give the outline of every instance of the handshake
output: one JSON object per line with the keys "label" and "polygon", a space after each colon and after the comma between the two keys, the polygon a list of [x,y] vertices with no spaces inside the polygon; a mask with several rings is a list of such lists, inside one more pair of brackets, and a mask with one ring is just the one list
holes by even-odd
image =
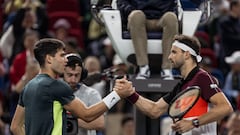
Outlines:
{"label": "handshake", "polygon": [[132,82],[127,80],[126,76],[122,77],[121,79],[117,79],[115,80],[115,84],[113,90],[122,98],[127,98],[130,102],[134,104],[137,100],[139,97],[139,96],[136,92],[134,86],[133,88]]}

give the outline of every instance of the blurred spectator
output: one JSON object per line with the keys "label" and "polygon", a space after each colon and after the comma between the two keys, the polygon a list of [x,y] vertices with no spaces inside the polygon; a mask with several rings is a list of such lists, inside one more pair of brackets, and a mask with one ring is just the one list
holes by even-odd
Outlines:
{"label": "blurred spectator", "polygon": [[[4,113],[3,104],[3,96],[1,92],[0,95],[0,133],[1,135],[5,135],[4,131],[5,133],[6,123],[2,120],[2,118]],[[10,130],[8,129],[6,129],[6,130]]]}
{"label": "blurred spectator", "polygon": [[62,18],[60,19],[59,19],[55,22],[53,26],[54,30],[53,34],[52,36],[62,41],[66,42],[68,37],[69,37],[69,35],[68,31],[71,27],[70,23],[68,22],[69,21],[63,18]]}
{"label": "blurred spectator", "polygon": [[[71,35],[70,31],[74,29],[75,29],[68,20],[69,19],[61,18],[57,20],[56,21],[53,25],[53,29],[49,31],[49,34],[53,37],[62,41],[67,45],[67,49],[71,49],[73,50],[68,50],[66,51],[71,51],[75,53],[83,52],[82,51],[80,47],[79,42],[76,36]],[[69,45],[71,46],[68,46]]]}
{"label": "blurred spectator", "polygon": [[230,64],[231,68],[231,69],[227,75],[224,87],[223,86],[223,90],[229,99],[232,104],[234,108],[235,109],[236,109],[238,104],[240,104],[240,102],[238,101],[237,101],[240,95],[240,63],[240,51],[236,51],[230,56],[225,58],[226,63]]}
{"label": "blurred spectator", "polygon": [[[222,17],[219,23],[219,27],[220,41],[222,52],[220,58],[221,59],[227,56],[230,56],[234,51],[239,50],[240,50],[240,0],[231,0],[230,3],[230,9],[229,14],[224,17]],[[223,69],[228,70],[230,69],[226,69],[225,64],[226,63],[220,63]]]}
{"label": "blurred spectator", "polygon": [[31,31],[26,31],[26,33],[24,35],[24,44],[25,50],[18,54],[16,56],[13,61],[12,65],[10,67],[10,72],[11,90],[12,94],[11,95],[11,105],[10,109],[11,117],[14,112],[15,112],[15,108],[17,104],[19,92],[20,94],[22,90],[26,83],[32,79],[39,71],[39,65],[35,59],[33,51],[34,46],[35,42],[39,39],[38,37],[38,33],[35,31],[29,30]]}
{"label": "blurred spectator", "polygon": [[110,39],[108,37],[104,39],[102,43],[103,43],[103,50],[102,55],[101,53],[99,60],[100,58],[101,65],[103,69],[105,69],[113,66],[112,65],[113,58],[115,54],[115,50],[114,50]]}
{"label": "blurred spectator", "polygon": [[228,13],[229,9],[229,0],[215,0],[213,1],[215,2],[211,3],[214,8],[209,19],[209,21],[207,25],[208,31],[207,29],[209,36],[209,43],[211,44],[209,44],[211,48],[215,50],[216,48],[218,53],[218,49],[217,48],[219,47],[217,43],[216,45],[216,41],[218,44],[218,28],[217,28],[220,18],[224,16]]}
{"label": "blurred spectator", "polygon": [[65,50],[66,54],[73,53],[77,53],[77,54],[81,53],[81,51],[77,43],[77,40],[74,38],[71,38],[67,39],[67,40],[65,44],[66,46],[65,45]]}
{"label": "blurred spectator", "polygon": [[[54,26],[57,21],[62,19],[66,19],[70,25],[71,26],[68,30],[68,36],[74,37],[76,38],[78,42],[78,46],[82,49],[86,48],[85,47],[83,40],[85,35],[83,34],[84,32],[82,26],[81,27],[82,23],[83,19],[84,19],[79,12],[80,12],[81,8],[79,5],[80,1],[78,0],[48,0],[46,4],[47,4],[47,11],[49,19],[49,31],[55,31],[55,30]],[[67,6],[67,5],[71,5],[72,6]]]}
{"label": "blurred spectator", "polygon": [[240,113],[239,111],[235,111],[237,112],[232,113],[229,119],[228,119],[226,127],[227,127],[228,133],[227,135],[240,135],[240,124],[239,126],[240,120]]}
{"label": "blurred spectator", "polygon": [[118,70],[114,73],[117,75],[127,75],[128,73],[129,68],[128,65],[125,64],[119,56],[120,55],[115,54],[113,58],[113,68],[116,68]]}
{"label": "blurred spectator", "polygon": [[0,77],[4,76],[6,72],[6,70],[3,63],[3,58],[1,52],[0,53]]}
{"label": "blurred spectator", "polygon": [[1,55],[1,52],[0,55],[0,78],[1,82],[0,86],[1,84],[0,89],[0,134],[4,134],[4,130],[6,125],[5,124],[2,120],[2,119],[4,112],[4,106],[3,108],[4,100],[4,93],[2,89],[3,88],[5,87],[1,85],[5,85],[1,83],[3,83],[2,80],[3,79],[5,74],[6,74],[6,70],[4,65],[3,63],[3,59]]}
{"label": "blurred spectator", "polygon": [[85,63],[85,67],[88,71],[89,74],[92,74],[101,72],[101,67],[100,62],[98,58],[94,56],[87,56],[89,57],[85,58],[84,63]]}
{"label": "blurred spectator", "polygon": [[48,21],[47,20],[47,16],[45,10],[45,6],[38,0],[8,0],[3,4],[5,5],[4,9],[4,13],[6,17],[5,20],[4,27],[4,31],[12,24],[17,13],[19,9],[29,7],[27,8],[31,8],[36,14],[38,19],[38,25],[39,31],[41,34],[39,35],[45,35],[47,31],[47,25]]}
{"label": "blurred spectator", "polygon": [[120,135],[135,135],[135,125],[133,117],[129,115],[127,115],[123,117],[121,121],[122,134]]}
{"label": "blurred spectator", "polygon": [[23,0],[8,0],[10,1],[5,1],[4,6],[4,10],[5,22],[3,26],[3,31],[5,31],[11,24],[11,22],[12,24],[17,11],[21,8],[23,3],[24,3]]}
{"label": "blurred spectator", "polygon": [[20,3],[18,4],[22,6],[20,9],[16,10],[16,14],[15,11],[11,21],[10,22],[6,21],[7,25],[9,25],[10,26],[6,26],[6,30],[3,34],[0,41],[0,46],[2,53],[3,57],[9,59],[11,64],[15,56],[20,52],[24,50],[23,39],[24,32],[30,29],[34,29],[39,32],[40,37],[46,37],[47,35],[48,22],[46,13],[44,5],[43,5],[37,0],[31,1],[33,0],[25,0],[24,3]]}
{"label": "blurred spectator", "polygon": [[87,47],[87,50],[90,55],[98,56],[102,53],[103,49],[102,45],[103,45],[102,43],[103,41],[106,37],[106,32],[104,27],[96,22],[94,18],[93,18],[90,23],[89,26],[88,31],[88,35],[89,43]]}
{"label": "blurred spectator", "polygon": [[94,40],[93,41],[98,39],[105,35],[106,35],[106,33],[105,28],[98,23],[96,21],[94,18],[92,18],[89,25],[88,33],[88,37],[90,40]]}
{"label": "blurred spectator", "polygon": [[231,0],[230,3],[230,10],[228,15],[222,18],[222,19],[219,26],[221,41],[222,46],[226,56],[230,56],[235,50],[240,50],[240,13],[240,0]]}
{"label": "blurred spectator", "polygon": [[4,58],[10,59],[10,63],[11,63],[14,57],[20,52],[24,50],[23,40],[23,36],[26,30],[30,29],[34,27],[36,23],[36,15],[31,8],[21,8],[17,13],[14,20],[13,24],[8,27],[7,31],[3,33],[3,34],[0,40],[0,46],[1,52]]}
{"label": "blurred spectator", "polygon": [[[98,91],[101,95],[103,97],[105,96],[107,92],[106,91],[106,82],[107,81],[103,80],[101,73],[101,67],[100,62],[98,58],[94,56],[89,56],[85,58],[84,62],[84,66],[88,71],[88,76],[90,76],[86,79],[89,79],[92,78],[91,81],[92,79],[92,83],[88,83],[88,86],[93,88],[97,90],[98,90]],[[94,74],[98,74],[98,78],[94,78],[91,77],[94,77]]]}
{"label": "blurred spectator", "polygon": [[[90,13],[91,9],[91,6],[90,1],[84,0],[78,0],[79,5],[80,9],[80,13],[79,13],[81,17],[80,21],[82,30],[83,32],[84,37],[88,37],[86,36],[84,35],[88,35],[88,31],[91,19],[92,19],[91,12]],[[88,44],[88,38],[85,38],[84,44]]]}

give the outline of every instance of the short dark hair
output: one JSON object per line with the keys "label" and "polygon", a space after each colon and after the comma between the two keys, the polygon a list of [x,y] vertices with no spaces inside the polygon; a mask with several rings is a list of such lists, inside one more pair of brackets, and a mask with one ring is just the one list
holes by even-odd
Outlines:
{"label": "short dark hair", "polygon": [[[193,49],[196,53],[197,55],[201,55],[200,54],[201,45],[199,41],[196,37],[192,37],[184,35],[176,35],[174,38],[174,40],[180,41],[179,42],[184,44],[188,46]],[[197,63],[197,60],[195,56],[192,56],[192,57]]]}
{"label": "short dark hair", "polygon": [[68,53],[65,57],[69,60],[68,61],[66,65],[66,67],[70,67],[74,69],[75,69],[75,68],[77,65],[83,68],[83,61],[81,57],[80,56],[80,55],[73,53],[69,54]]}
{"label": "short dark hair", "polygon": [[55,56],[55,55],[59,49],[63,49],[65,48],[65,44],[61,41],[57,39],[49,38],[44,38],[46,39],[42,39],[35,43],[34,51],[34,55],[36,59],[39,63],[40,67],[45,66],[44,63],[45,65],[45,59],[46,55]]}
{"label": "short dark hair", "polygon": [[230,9],[234,8],[233,7],[238,5],[239,3],[240,5],[239,0],[230,0]]}
{"label": "short dark hair", "polygon": [[72,53],[68,54],[64,57],[66,57],[68,61],[66,65],[66,67],[69,67],[73,69],[74,71],[78,65],[79,66],[82,68],[80,81],[84,80],[88,75],[88,71],[84,68],[83,61],[80,55],[75,53]]}

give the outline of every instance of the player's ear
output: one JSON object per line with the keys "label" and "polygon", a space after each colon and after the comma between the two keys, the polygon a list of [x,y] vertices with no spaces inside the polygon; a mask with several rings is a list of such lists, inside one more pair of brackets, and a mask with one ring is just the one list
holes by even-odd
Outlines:
{"label": "player's ear", "polygon": [[184,54],[186,59],[190,59],[191,57],[191,55],[189,51],[185,51],[185,53]]}
{"label": "player's ear", "polygon": [[49,64],[53,63],[52,62],[52,56],[47,54],[46,57],[46,62]]}

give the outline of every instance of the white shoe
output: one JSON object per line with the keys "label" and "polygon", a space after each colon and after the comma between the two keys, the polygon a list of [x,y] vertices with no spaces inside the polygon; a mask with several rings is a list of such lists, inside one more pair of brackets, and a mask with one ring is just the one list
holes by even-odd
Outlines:
{"label": "white shoe", "polygon": [[170,69],[163,69],[161,73],[161,78],[162,76],[163,80],[174,80],[173,73],[172,75],[172,70]]}
{"label": "white shoe", "polygon": [[145,79],[150,78],[150,70],[148,65],[143,66],[139,67],[139,72],[136,77],[136,79]]}

